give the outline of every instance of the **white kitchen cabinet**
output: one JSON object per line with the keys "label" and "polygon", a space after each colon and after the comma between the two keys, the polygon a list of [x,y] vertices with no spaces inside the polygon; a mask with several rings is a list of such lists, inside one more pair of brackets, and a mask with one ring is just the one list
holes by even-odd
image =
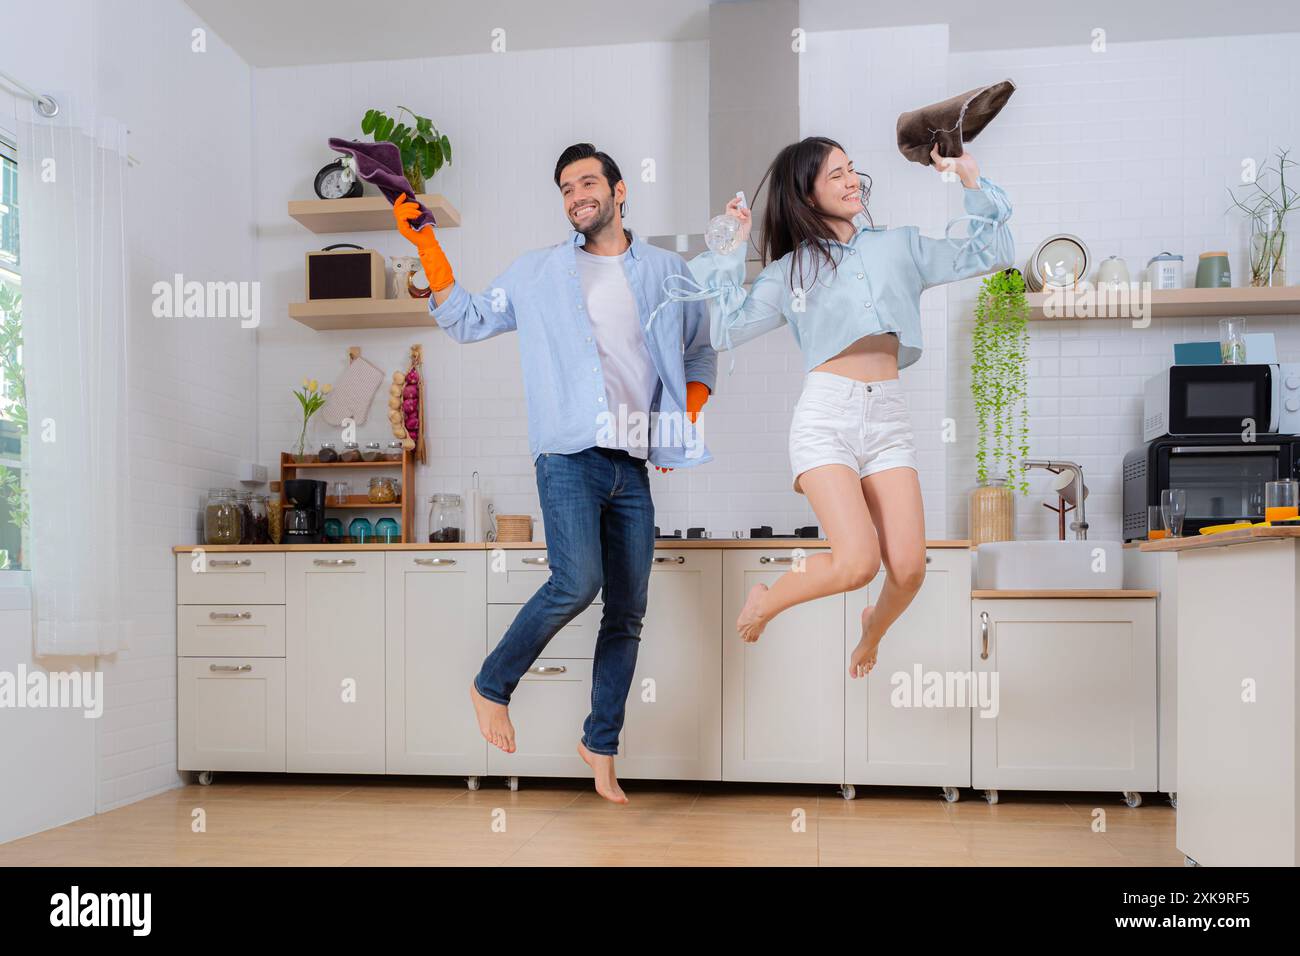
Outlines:
{"label": "white kitchen cabinet", "polygon": [[722,770],[722,552],[715,550],[656,550],[636,668],[629,696],[617,770],[625,778],[721,780]]}
{"label": "white kitchen cabinet", "polygon": [[[496,548],[488,552],[488,602],[496,604],[524,604],[549,577],[550,572],[548,555],[546,549],[522,549]],[[602,603],[602,596],[598,593],[594,600],[596,604]]]}
{"label": "white kitchen cabinet", "polygon": [[971,558],[969,549],[930,549],[926,555],[926,580],[910,605],[891,627],[880,645],[876,666],[866,678],[849,678],[846,660],[860,638],[862,610],[878,601],[887,576],[883,568],[866,588],[847,594],[844,621],[846,659],[842,671],[845,705],[845,781],[852,784],[957,787],[971,786],[969,701],[965,695],[938,696],[932,688],[969,686],[958,679],[971,671],[971,653],[966,628],[970,615]]}
{"label": "white kitchen cabinet", "polygon": [[1157,783],[1155,599],[1149,598],[977,599],[972,602],[972,663],[977,677],[992,692],[995,709],[972,711],[972,786],[982,789],[1153,791]]}
{"label": "white kitchen cabinet", "polygon": [[195,657],[210,656],[285,657],[285,609],[283,605],[179,605],[178,610],[178,656]]}
{"label": "white kitchen cabinet", "polygon": [[281,772],[286,769],[285,715],[286,711],[285,660],[270,658],[191,657],[178,659],[177,766],[181,771],[248,771]]}
{"label": "white kitchen cabinet", "polygon": [[175,556],[177,574],[178,604],[283,604],[285,600],[285,554],[260,552],[217,552],[197,548]]}
{"label": "white kitchen cabinet", "polygon": [[286,724],[287,770],[299,772],[385,773],[385,553],[375,551],[293,552],[286,555]]}
{"label": "white kitchen cabinet", "polygon": [[1179,611],[1178,590],[1178,554],[1174,552],[1143,552],[1134,547],[1124,551],[1124,584],[1125,588],[1157,590],[1159,594],[1156,610],[1158,694],[1158,790],[1175,797],[1178,790],[1177,768],[1178,630]]}
{"label": "white kitchen cabinet", "polygon": [[478,728],[470,698],[469,687],[486,654],[486,554],[468,550],[443,551],[396,551],[385,554],[384,584],[386,593],[386,768],[388,773],[481,775],[487,772],[487,745]]}
{"label": "white kitchen cabinet", "polygon": [[737,549],[723,552],[723,778],[727,780],[801,783],[842,783],[844,779],[844,704],[843,677],[847,670],[844,623],[845,597],[841,594],[794,606],[777,616],[753,645],[742,641],[733,627],[750,589],[759,582],[771,586],[797,559],[794,548],[775,546],[770,549]]}
{"label": "white kitchen cabinet", "polygon": [[516,753],[508,754],[490,745],[488,749],[488,773],[513,776],[590,776],[590,770],[577,754],[576,747],[582,735],[583,722],[590,710],[592,660],[588,658],[540,658],[525,673],[512,696],[509,711],[516,734]]}
{"label": "white kitchen cabinet", "polygon": [[[719,638],[721,591],[721,553],[683,548],[679,551],[656,551],[648,588],[648,604],[616,764],[620,778],[716,780],[721,778],[721,650]],[[490,747],[488,759],[490,772],[518,776],[586,776],[590,772],[575,754],[590,707],[592,661],[603,605],[592,605],[555,636],[516,689],[509,709],[517,734],[517,752],[509,755]],[[490,642],[495,646],[520,607],[498,604],[490,609]]]}

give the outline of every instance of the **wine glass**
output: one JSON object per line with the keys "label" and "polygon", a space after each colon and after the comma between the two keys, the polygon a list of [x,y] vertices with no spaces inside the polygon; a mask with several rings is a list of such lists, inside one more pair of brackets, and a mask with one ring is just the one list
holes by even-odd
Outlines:
{"label": "wine glass", "polygon": [[1165,526],[1172,537],[1181,537],[1186,508],[1186,492],[1182,489],[1166,489],[1161,492],[1161,511]]}

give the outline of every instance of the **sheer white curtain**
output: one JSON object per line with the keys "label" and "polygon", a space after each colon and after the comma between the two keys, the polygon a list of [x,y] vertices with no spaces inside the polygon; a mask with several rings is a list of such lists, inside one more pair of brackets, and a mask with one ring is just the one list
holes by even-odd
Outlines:
{"label": "sheer white curtain", "polygon": [[125,632],[123,586],[129,530],[127,419],[127,266],[124,213],[127,168],[125,128],[112,121],[78,116],[71,98],[63,96],[59,115],[48,120],[21,104],[18,115],[20,223],[24,305],[24,365],[28,393],[32,590],[37,619],[35,651],[40,655],[104,655],[120,650]]}

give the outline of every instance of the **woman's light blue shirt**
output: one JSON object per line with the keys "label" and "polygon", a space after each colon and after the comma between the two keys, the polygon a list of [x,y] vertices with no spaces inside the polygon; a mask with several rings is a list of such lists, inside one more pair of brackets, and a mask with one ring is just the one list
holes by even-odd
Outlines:
{"label": "woman's light blue shirt", "polygon": [[[803,262],[792,284],[793,252],[769,264],[745,291],[745,245],[725,257],[708,251],[688,263],[696,282],[719,293],[709,300],[711,341],[715,350],[731,349],[788,322],[809,372],[865,336],[892,333],[899,338],[899,369],[917,362],[922,352],[919,297],[926,288],[1011,267],[1015,249],[1008,223],[1012,209],[1004,190],[981,176],[978,188],[963,188],[966,214],[948,224],[968,220],[967,237],[958,239],[924,237],[915,226],[887,229],[869,227],[865,215],[856,218],[857,231],[848,244],[832,241],[830,250],[838,266],[833,269],[823,261],[813,282],[813,257],[806,247],[801,254]],[[801,281],[812,286],[802,290]]]}

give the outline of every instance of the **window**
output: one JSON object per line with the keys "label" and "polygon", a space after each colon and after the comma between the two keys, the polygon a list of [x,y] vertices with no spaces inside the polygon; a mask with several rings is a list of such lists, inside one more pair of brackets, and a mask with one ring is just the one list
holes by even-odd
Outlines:
{"label": "window", "polygon": [[25,385],[22,373],[21,300],[21,264],[19,254],[19,227],[18,180],[16,152],[12,143],[0,137],[0,571],[22,569],[23,541],[27,522],[23,467],[24,438],[27,430]]}

